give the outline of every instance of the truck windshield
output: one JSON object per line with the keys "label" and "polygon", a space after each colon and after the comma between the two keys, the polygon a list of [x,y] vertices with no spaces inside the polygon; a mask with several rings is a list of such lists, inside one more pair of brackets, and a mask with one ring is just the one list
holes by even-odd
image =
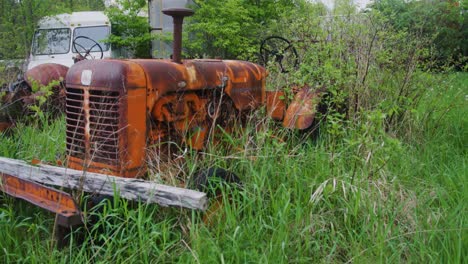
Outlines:
{"label": "truck windshield", "polygon": [[68,53],[70,46],[70,29],[66,28],[60,28],[58,29],[38,29],[35,33],[33,45],[33,54],[38,55],[61,54]]}
{"label": "truck windshield", "polygon": [[[108,26],[94,26],[92,27],[80,27],[75,29],[74,32],[73,37],[77,42],[76,48],[81,52],[85,50],[80,50],[83,48],[87,50],[91,48],[93,52],[100,51],[99,47],[94,44],[98,43],[101,46],[103,51],[107,51],[109,48],[109,44],[103,42],[109,37],[110,30]],[[76,38],[80,36],[84,36],[90,39],[83,38]],[[73,47],[73,52],[76,52],[75,47]],[[95,42],[91,41],[94,40]]]}

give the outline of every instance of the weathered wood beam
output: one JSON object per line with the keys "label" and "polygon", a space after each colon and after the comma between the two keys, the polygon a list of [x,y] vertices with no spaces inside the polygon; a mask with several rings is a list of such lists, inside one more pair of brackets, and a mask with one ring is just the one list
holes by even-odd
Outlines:
{"label": "weathered wood beam", "polygon": [[47,185],[58,186],[69,189],[80,190],[91,193],[95,193],[113,196],[116,192],[121,197],[130,200],[151,203],[156,203],[165,206],[175,206],[193,209],[205,210],[207,206],[207,198],[205,193],[187,189],[169,186],[139,179],[135,179],[125,178],[81,171],[60,167],[45,165],[40,165],[36,166],[30,165],[23,161],[8,158],[0,157],[0,174],[4,174],[14,176],[18,178],[32,181]]}

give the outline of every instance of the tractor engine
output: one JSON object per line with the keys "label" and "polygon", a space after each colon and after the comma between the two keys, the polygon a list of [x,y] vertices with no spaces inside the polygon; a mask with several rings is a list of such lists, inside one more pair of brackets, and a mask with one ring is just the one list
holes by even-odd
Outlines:
{"label": "tractor engine", "polygon": [[211,128],[218,125],[228,129],[231,120],[246,112],[262,105],[265,99],[265,81],[266,73],[263,67],[249,62],[225,60],[186,60],[182,63],[166,60],[97,60],[79,62],[70,68],[66,80],[66,96],[67,148],[70,168],[110,174],[126,177],[138,177],[146,174],[145,152],[148,145],[168,140],[178,143],[185,143],[198,151],[203,148]]}

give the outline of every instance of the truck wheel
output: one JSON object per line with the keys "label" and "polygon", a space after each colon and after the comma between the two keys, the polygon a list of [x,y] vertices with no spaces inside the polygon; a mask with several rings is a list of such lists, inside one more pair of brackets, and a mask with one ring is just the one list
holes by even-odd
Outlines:
{"label": "truck wheel", "polygon": [[209,205],[203,216],[203,222],[209,226],[213,224],[214,216],[222,212],[223,204],[224,200],[222,190],[224,190],[223,185],[226,187],[226,185],[231,188],[238,189],[242,189],[242,184],[238,176],[231,172],[224,169],[215,167],[210,167],[212,168],[201,170],[196,172],[192,180],[192,187],[199,191],[207,193],[207,196],[209,200]]}

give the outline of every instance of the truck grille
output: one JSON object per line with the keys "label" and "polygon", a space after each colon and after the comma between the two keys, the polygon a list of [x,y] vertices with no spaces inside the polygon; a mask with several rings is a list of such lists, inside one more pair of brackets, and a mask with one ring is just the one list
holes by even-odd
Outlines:
{"label": "truck grille", "polygon": [[82,159],[86,159],[95,162],[99,162],[111,165],[118,165],[120,157],[119,154],[119,139],[118,135],[119,127],[119,93],[117,92],[71,88],[67,88],[66,109],[66,117],[67,127],[66,131],[67,137],[67,150],[69,155]]}

